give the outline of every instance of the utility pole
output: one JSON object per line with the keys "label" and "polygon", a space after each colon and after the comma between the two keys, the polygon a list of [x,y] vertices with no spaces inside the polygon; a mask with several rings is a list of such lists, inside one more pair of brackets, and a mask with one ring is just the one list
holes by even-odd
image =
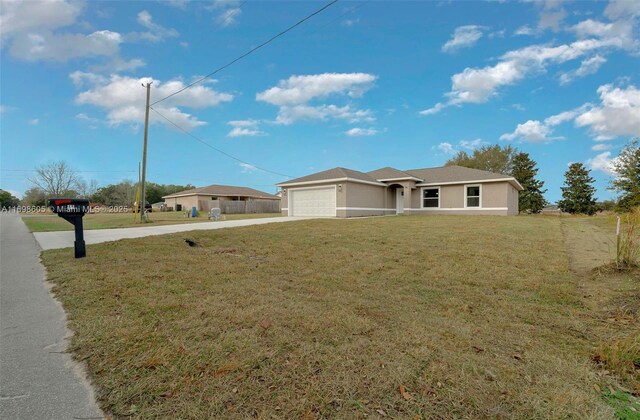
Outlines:
{"label": "utility pole", "polygon": [[142,166],[141,181],[140,179],[141,187],[141,193],[140,202],[138,203],[138,207],[140,210],[140,218],[141,222],[147,219],[146,210],[145,184],[146,176],[146,163],[147,153],[148,131],[149,116],[150,102],[150,90],[152,82],[149,82],[141,85],[146,88],[146,100],[145,117],[144,138],[143,149]]}

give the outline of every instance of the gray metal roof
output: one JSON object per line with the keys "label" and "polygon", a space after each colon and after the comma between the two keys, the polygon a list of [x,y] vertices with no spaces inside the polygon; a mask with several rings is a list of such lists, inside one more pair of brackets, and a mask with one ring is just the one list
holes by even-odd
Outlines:
{"label": "gray metal roof", "polygon": [[168,198],[192,195],[211,195],[215,196],[244,197],[270,199],[281,199],[274,195],[261,191],[246,187],[219,185],[211,185],[209,186],[187,190],[162,197],[163,198]]}

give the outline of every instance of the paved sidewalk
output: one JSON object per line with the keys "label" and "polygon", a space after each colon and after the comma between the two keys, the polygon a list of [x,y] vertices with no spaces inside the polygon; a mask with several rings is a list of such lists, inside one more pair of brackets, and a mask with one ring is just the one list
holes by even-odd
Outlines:
{"label": "paved sidewalk", "polygon": [[[173,225],[151,226],[128,228],[84,230],[84,238],[86,244],[93,244],[129,238],[136,238],[180,232],[184,232],[198,230],[207,230],[275,223],[289,222],[290,221],[312,219],[301,217],[274,217],[270,218],[250,219],[227,221],[177,224]],[[59,232],[38,232],[33,234],[43,250],[73,247],[74,239],[74,231],[61,231]]]}
{"label": "paved sidewalk", "polygon": [[95,402],[92,390],[85,381],[80,368],[65,351],[67,344],[65,337],[70,333],[66,328],[65,314],[60,304],[52,298],[44,281],[45,271],[39,260],[40,249],[18,214],[0,213],[0,419],[65,419],[92,418],[99,419],[104,417]]}

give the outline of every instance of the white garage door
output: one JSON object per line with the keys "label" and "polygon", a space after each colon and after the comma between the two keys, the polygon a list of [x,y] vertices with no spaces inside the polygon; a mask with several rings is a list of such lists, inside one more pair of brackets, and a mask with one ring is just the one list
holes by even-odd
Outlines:
{"label": "white garage door", "polygon": [[334,186],[330,187],[324,187],[296,190],[290,191],[289,197],[291,201],[291,216],[325,216],[336,217],[336,191]]}

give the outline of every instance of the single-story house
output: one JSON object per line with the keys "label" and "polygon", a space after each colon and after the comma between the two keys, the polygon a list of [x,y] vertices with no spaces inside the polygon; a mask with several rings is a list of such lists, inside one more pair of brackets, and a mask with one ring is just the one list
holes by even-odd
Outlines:
{"label": "single-story house", "polygon": [[362,216],[427,213],[457,214],[512,215],[518,214],[518,194],[523,188],[516,179],[511,176],[457,166],[442,167],[408,170],[403,171],[390,167],[386,167],[366,173],[339,167],[277,184],[283,189],[282,200],[282,215],[299,216],[355,217]]}
{"label": "single-story house", "polygon": [[209,186],[192,189],[168,195],[162,197],[166,206],[176,211],[187,210],[196,207],[198,211],[204,211],[208,212],[211,208],[221,208],[221,201],[232,201],[280,203],[280,197],[261,191],[246,187],[219,185],[211,185]]}

